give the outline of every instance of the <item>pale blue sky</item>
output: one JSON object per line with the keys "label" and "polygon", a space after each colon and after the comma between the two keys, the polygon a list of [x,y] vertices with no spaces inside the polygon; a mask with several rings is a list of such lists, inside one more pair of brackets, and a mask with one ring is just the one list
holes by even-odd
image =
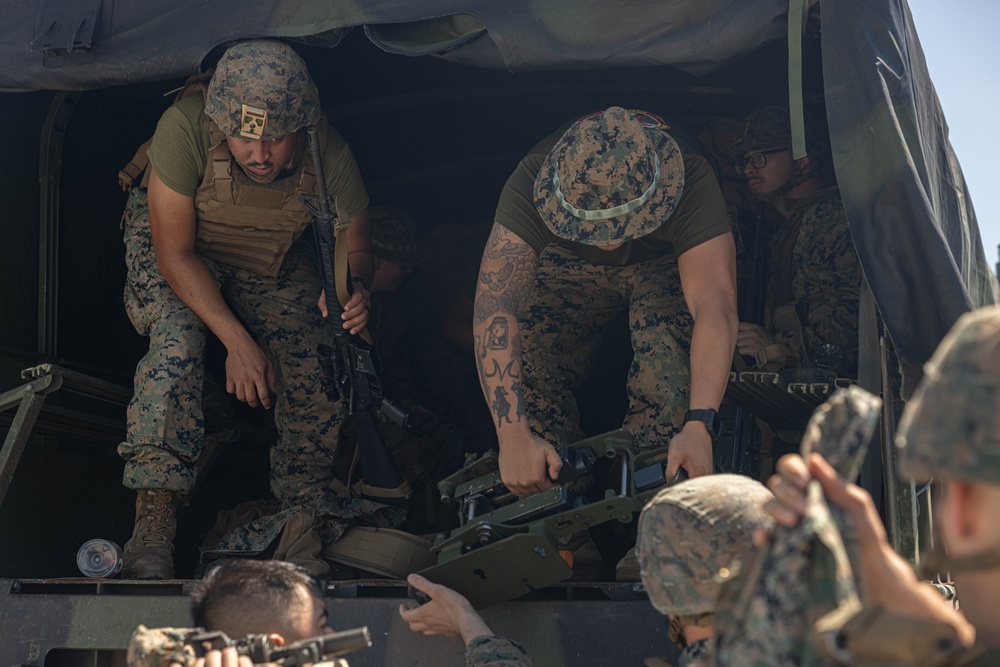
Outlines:
{"label": "pale blue sky", "polygon": [[1000,165],[1000,40],[1000,0],[908,0],[928,68],[948,123],[950,140],[962,167],[979,223],[987,259],[993,267],[997,261],[997,246],[1000,242],[1000,185],[994,175]]}

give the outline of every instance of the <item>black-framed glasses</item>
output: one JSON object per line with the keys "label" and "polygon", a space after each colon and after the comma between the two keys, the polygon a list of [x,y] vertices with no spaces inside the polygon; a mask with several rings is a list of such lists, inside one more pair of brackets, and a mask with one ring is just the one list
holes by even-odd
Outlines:
{"label": "black-framed glasses", "polygon": [[756,169],[763,169],[767,164],[767,155],[789,151],[789,148],[778,148],[774,149],[754,152],[744,157],[740,157],[735,160],[736,169],[740,172],[744,171],[748,164]]}

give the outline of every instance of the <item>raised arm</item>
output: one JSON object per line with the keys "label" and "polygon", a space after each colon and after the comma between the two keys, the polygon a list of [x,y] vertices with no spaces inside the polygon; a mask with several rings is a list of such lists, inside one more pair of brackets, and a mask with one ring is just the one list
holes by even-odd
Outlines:
{"label": "raised arm", "polygon": [[226,374],[227,391],[252,406],[263,405],[266,409],[271,407],[270,391],[275,391],[275,378],[273,369],[264,352],[256,343],[226,303],[212,274],[195,252],[196,220],[193,198],[175,192],[161,182],[154,171],[151,177],[148,190],[148,201],[152,241],[159,269],[169,285],[177,295],[218,337],[227,349]]}
{"label": "raised arm", "polygon": [[[690,353],[690,409],[718,409],[724,394],[735,347],[738,321],[736,305],[735,246],[732,234],[724,234],[692,248],[677,258],[683,293],[694,322]],[[711,439],[703,423],[691,421],[671,440],[665,477],[671,480],[679,467],[684,467],[691,477],[710,474],[713,466]]]}
{"label": "raised arm", "polygon": [[534,250],[517,235],[495,223],[483,253],[478,281],[473,318],[473,331],[476,363],[482,389],[494,419],[500,448],[499,466],[503,483],[519,497],[526,497],[552,487],[562,463],[554,447],[531,433],[527,419],[527,410],[522,388],[522,362],[519,317],[526,298],[532,288],[537,264],[537,256]]}

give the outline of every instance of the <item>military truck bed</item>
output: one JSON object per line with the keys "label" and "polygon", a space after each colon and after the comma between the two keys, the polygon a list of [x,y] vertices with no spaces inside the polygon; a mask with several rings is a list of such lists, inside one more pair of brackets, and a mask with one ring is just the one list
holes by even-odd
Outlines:
{"label": "military truck bed", "polygon": [[[6,638],[0,648],[0,665],[43,665],[47,667],[117,667],[125,664],[124,649],[137,622],[153,626],[191,626],[187,595],[193,582],[189,580],[149,582],[65,578],[59,579],[0,579],[0,635]],[[641,664],[645,656],[675,656],[665,622],[633,584],[565,584],[538,591],[527,598],[497,605],[482,612],[491,629],[526,645],[536,665],[612,666]],[[462,642],[455,638],[426,637],[410,631],[396,611],[407,598],[405,582],[384,580],[326,582],[324,596],[332,627],[342,629],[367,625],[374,643],[368,650],[347,656],[352,667],[397,666],[457,667],[465,664]]]}

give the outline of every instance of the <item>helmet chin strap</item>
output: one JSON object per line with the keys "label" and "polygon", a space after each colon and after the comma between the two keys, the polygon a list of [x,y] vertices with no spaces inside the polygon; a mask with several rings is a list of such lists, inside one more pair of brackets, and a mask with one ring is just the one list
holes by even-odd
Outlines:
{"label": "helmet chin strap", "polygon": [[808,180],[821,177],[817,170],[806,174],[797,163],[793,168],[791,177],[782,185],[774,191],[768,194],[768,199],[782,196]]}
{"label": "helmet chin strap", "polygon": [[917,573],[920,578],[928,579],[938,574],[947,572],[953,574],[964,572],[995,569],[1000,567],[1000,549],[996,548],[966,556],[949,556],[940,545],[939,539],[931,550],[922,553]]}

